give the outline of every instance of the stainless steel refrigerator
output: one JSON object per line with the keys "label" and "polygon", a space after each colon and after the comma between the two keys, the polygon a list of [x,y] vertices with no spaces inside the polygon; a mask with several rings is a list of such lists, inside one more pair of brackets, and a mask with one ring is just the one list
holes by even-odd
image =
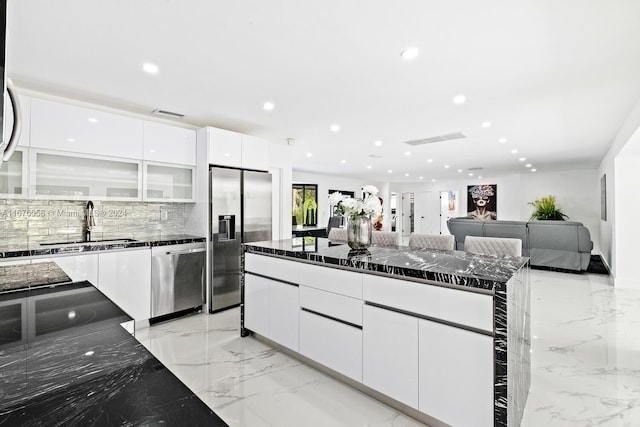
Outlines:
{"label": "stainless steel refrigerator", "polygon": [[211,248],[212,258],[210,262],[210,293],[209,312],[215,312],[240,305],[241,299],[240,287],[241,267],[241,243],[270,240],[272,235],[272,176],[266,172],[212,166],[209,171],[210,191],[210,212]]}

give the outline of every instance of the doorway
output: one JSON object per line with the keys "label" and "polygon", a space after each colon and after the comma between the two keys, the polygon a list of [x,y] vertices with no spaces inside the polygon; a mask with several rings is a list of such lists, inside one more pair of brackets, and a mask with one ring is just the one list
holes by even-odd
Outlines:
{"label": "doorway", "polygon": [[402,193],[401,200],[402,198],[402,236],[409,236],[414,230],[414,193],[410,192],[411,193]]}

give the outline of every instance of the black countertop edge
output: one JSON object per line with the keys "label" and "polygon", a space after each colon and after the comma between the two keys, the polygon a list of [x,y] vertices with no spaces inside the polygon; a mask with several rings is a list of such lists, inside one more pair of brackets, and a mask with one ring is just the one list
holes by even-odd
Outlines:
{"label": "black countertop edge", "polygon": [[[457,251],[417,250],[402,246],[390,247],[370,248],[373,253],[363,253],[359,254],[351,252],[346,248],[340,252],[326,248],[320,248],[316,251],[289,250],[281,247],[271,247],[265,242],[243,243],[244,251],[251,253],[257,253],[313,262],[358,271],[379,273],[400,279],[407,278],[414,280],[436,282],[455,286],[476,288],[492,291],[497,284],[507,282],[517,270],[527,265],[529,258],[512,257],[499,259],[491,256],[475,255]],[[455,257],[465,259],[468,265],[465,269],[447,267],[438,265],[439,259],[446,259],[450,261]],[[385,255],[377,256],[376,250],[390,251],[409,256],[398,263],[390,262]],[[436,258],[428,266],[420,260],[411,263],[411,259],[426,254],[430,254]]]}
{"label": "black countertop edge", "polygon": [[71,254],[89,252],[94,252],[108,250],[137,248],[194,243],[205,242],[207,238],[203,237],[184,235],[173,235],[154,239],[141,239],[128,242],[121,242],[115,243],[107,241],[100,243],[92,243],[82,244],[74,243],[67,245],[45,246],[35,245],[22,249],[4,249],[0,247],[0,259],[65,254]]}

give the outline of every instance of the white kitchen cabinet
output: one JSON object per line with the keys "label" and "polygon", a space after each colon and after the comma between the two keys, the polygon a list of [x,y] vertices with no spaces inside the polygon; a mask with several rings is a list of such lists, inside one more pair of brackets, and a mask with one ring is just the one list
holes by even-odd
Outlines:
{"label": "white kitchen cabinet", "polygon": [[333,320],[301,309],[300,318],[299,333],[300,337],[299,352],[303,355],[359,382],[362,382],[362,329]]}
{"label": "white kitchen cabinet", "polygon": [[270,280],[263,277],[250,274],[245,274],[244,293],[244,326],[248,329],[269,338],[269,288]]}
{"label": "white kitchen cabinet", "polygon": [[247,272],[260,274],[284,281],[297,284],[299,281],[299,277],[298,270],[301,263],[297,262],[268,256],[251,253],[245,253],[245,263],[244,267]]}
{"label": "white kitchen cabinet", "polygon": [[69,255],[59,256],[48,258],[42,258],[34,259],[34,262],[54,262],[70,277],[73,282],[88,281],[98,288],[99,282],[98,272],[99,266],[98,253],[93,254]]}
{"label": "white kitchen cabinet", "polygon": [[371,306],[365,305],[363,315],[363,383],[368,386],[418,410],[418,318]]}
{"label": "white kitchen cabinet", "polygon": [[237,167],[242,167],[242,134],[218,128],[208,127],[209,163],[215,165]]}
{"label": "white kitchen cabinet", "polygon": [[453,426],[493,426],[494,402],[493,361],[493,337],[442,324],[420,319],[419,324],[419,410]]}
{"label": "white kitchen cabinet", "polygon": [[28,195],[28,152],[24,147],[18,146],[8,161],[3,161],[0,165],[0,196],[4,198],[26,198]]}
{"label": "white kitchen cabinet", "polygon": [[196,166],[196,131],[175,126],[146,121],[144,121],[144,149],[143,160],[193,166]]}
{"label": "white kitchen cabinet", "polygon": [[[389,306],[418,314],[484,330],[488,332],[493,332],[493,295],[449,288],[441,286],[434,286],[374,275],[364,274],[363,279],[363,295],[365,300],[379,304]],[[401,293],[397,289],[402,289]]]}
{"label": "white kitchen cabinet", "polygon": [[89,108],[76,106],[37,98],[31,98],[31,125],[30,146],[33,147],[79,153],[137,159],[143,159],[143,120],[132,118]]}
{"label": "white kitchen cabinet", "polygon": [[324,314],[328,316],[342,320],[355,325],[362,326],[362,317],[363,307],[362,300],[357,298],[353,298],[300,285],[300,306],[309,310]]}
{"label": "white kitchen cabinet", "polygon": [[163,164],[150,163],[144,162],[144,181],[143,192],[145,201],[193,202],[195,193],[195,167]]}
{"label": "white kitchen cabinet", "polygon": [[269,338],[278,343],[298,352],[299,344],[298,338],[299,334],[299,287],[292,285],[272,280],[269,284]]}
{"label": "white kitchen cabinet", "polygon": [[43,199],[86,200],[86,199],[105,200],[140,201],[142,192],[142,169],[141,161],[132,160],[128,161],[116,158],[110,158],[70,153],[60,153],[31,149],[31,158],[30,181],[32,198]]}
{"label": "white kitchen cabinet", "polygon": [[269,144],[267,140],[252,136],[242,134],[241,155],[241,162],[242,168],[268,171],[269,163]]}
{"label": "white kitchen cabinet", "polygon": [[145,320],[150,318],[151,314],[151,252],[149,248],[122,251],[106,252],[99,253],[98,287],[101,292],[110,299],[124,311],[135,320]]}

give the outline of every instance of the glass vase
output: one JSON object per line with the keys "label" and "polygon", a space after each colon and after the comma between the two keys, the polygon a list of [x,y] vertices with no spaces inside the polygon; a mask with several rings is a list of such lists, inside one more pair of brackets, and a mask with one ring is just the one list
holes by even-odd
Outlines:
{"label": "glass vase", "polygon": [[347,225],[347,242],[350,248],[359,251],[364,251],[371,245],[372,237],[372,224],[370,216],[353,216],[348,218]]}

